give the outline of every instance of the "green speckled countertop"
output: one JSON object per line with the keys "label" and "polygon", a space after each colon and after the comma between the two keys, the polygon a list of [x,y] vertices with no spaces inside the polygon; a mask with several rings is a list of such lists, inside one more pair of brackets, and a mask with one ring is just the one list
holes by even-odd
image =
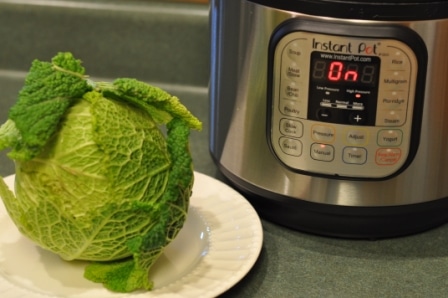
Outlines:
{"label": "green speckled countertop", "polygon": [[[2,51],[0,58],[0,122],[5,122],[8,110],[23,82],[23,77],[33,58],[48,59],[57,51],[69,50],[81,58],[92,76],[103,78],[129,76],[157,84],[182,98],[186,105],[205,122],[205,130],[200,133],[192,132],[192,149],[196,170],[222,180],[209,154],[208,147],[208,102],[207,91],[209,64],[208,7],[197,5],[133,1],[0,1],[0,36]],[[448,224],[420,234],[399,238],[373,241],[336,239],[307,234],[285,228],[262,219],[264,235],[264,242],[260,256],[251,272],[221,297],[446,297],[448,290]],[[0,158],[0,175],[14,174],[13,166],[2,151]]]}

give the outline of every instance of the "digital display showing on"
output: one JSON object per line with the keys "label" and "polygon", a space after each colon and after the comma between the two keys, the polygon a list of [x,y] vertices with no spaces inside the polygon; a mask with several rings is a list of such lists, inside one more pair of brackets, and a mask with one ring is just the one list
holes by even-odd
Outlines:
{"label": "digital display showing on", "polygon": [[346,84],[370,87],[376,87],[378,83],[377,80],[379,74],[380,58],[373,56],[365,56],[317,52],[313,52],[311,55],[311,69],[310,76],[311,80],[315,82],[335,84]]}

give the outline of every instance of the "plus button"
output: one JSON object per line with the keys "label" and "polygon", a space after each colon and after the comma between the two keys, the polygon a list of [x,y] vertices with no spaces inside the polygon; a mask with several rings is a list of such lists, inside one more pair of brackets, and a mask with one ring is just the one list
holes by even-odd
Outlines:
{"label": "plus button", "polygon": [[366,118],[364,114],[362,113],[352,113],[349,118],[349,122],[352,124],[361,125],[359,124],[364,124],[366,122]]}

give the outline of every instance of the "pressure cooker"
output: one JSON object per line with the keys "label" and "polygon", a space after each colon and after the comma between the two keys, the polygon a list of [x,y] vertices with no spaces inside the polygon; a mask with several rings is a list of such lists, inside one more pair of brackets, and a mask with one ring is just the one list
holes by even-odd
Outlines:
{"label": "pressure cooker", "polygon": [[211,21],[210,138],[210,153],[226,180],[245,195],[263,218],[299,231],[337,237],[360,238],[379,238],[400,236],[424,231],[445,223],[448,219],[448,0],[379,0],[375,1],[335,0],[211,0],[210,17]]}

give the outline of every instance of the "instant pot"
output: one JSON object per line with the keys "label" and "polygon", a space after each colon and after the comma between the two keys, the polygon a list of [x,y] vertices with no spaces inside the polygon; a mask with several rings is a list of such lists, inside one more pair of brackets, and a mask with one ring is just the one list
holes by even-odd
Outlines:
{"label": "instant pot", "polygon": [[211,76],[210,85],[211,121],[210,152],[220,170],[232,185],[244,193],[262,217],[293,229],[330,236],[357,238],[381,238],[417,233],[444,223],[448,220],[448,1],[398,0],[359,1],[331,0],[211,0]]}

